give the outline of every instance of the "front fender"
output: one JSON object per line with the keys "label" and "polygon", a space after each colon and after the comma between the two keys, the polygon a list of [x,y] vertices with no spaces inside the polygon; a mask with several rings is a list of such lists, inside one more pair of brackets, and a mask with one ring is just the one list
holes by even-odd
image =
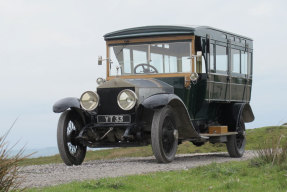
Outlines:
{"label": "front fender", "polygon": [[179,97],[173,94],[158,94],[151,96],[144,100],[144,101],[140,104],[146,108],[151,109],[155,109],[160,108],[165,106],[173,99],[180,99]]}
{"label": "front fender", "polygon": [[159,94],[149,97],[140,104],[145,108],[151,109],[154,110],[158,109],[167,105],[171,106],[174,111],[175,119],[176,122],[179,135],[179,139],[188,139],[196,141],[201,141],[201,139],[203,139],[196,130],[194,126],[191,121],[189,114],[184,103],[177,95],[173,94]]}
{"label": "front fender", "polygon": [[58,113],[64,112],[65,111],[70,108],[80,108],[80,102],[78,98],[70,97],[66,98],[64,98],[56,102],[53,106],[53,112]]}

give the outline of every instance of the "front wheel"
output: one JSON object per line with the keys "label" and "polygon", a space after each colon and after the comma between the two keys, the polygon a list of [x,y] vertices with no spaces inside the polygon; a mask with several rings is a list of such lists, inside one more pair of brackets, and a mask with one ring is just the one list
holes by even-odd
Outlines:
{"label": "front wheel", "polygon": [[69,166],[82,164],[86,154],[86,147],[83,146],[75,141],[75,138],[81,129],[82,128],[82,124],[78,117],[77,117],[74,112],[69,110],[64,112],[63,112],[60,117],[58,124],[57,133],[57,140],[59,152],[61,157],[65,164]]}
{"label": "front wheel", "polygon": [[230,156],[230,157],[234,157],[237,158],[242,157],[245,151],[246,140],[245,133],[245,128],[244,121],[241,119],[239,123],[239,130],[237,135],[232,135],[228,136],[226,145],[227,147],[228,152]]}
{"label": "front wheel", "polygon": [[155,111],[153,118],[151,132],[151,142],[152,148],[154,155],[159,163],[168,163],[174,160],[177,149],[178,143],[178,132],[176,128],[176,125],[173,112],[171,107],[167,106],[157,111]]}

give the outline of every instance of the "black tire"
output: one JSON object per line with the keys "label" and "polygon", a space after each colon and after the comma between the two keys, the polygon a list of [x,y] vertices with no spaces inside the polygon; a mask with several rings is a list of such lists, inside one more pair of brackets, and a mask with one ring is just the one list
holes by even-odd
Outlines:
{"label": "black tire", "polygon": [[154,112],[154,113],[151,130],[151,143],[154,156],[155,156],[158,163],[168,163],[174,160],[177,149],[178,143],[178,134],[172,108],[168,106],[165,107]]}
{"label": "black tire", "polygon": [[243,120],[241,119],[239,123],[238,135],[231,135],[227,137],[227,142],[226,144],[228,152],[230,156],[230,157],[234,157],[237,158],[242,157],[245,151],[246,140],[245,133],[245,125]]}
{"label": "black tire", "polygon": [[61,157],[64,163],[69,166],[76,165],[81,165],[85,157],[87,147],[85,147],[81,145],[76,143],[74,139],[77,134],[78,134],[82,127],[82,124],[73,111],[68,110],[68,111],[63,112],[60,117],[58,123],[57,133],[57,137],[58,149]]}

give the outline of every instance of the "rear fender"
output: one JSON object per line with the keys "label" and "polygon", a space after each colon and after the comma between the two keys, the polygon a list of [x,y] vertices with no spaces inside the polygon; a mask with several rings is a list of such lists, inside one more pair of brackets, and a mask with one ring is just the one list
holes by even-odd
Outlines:
{"label": "rear fender", "polygon": [[255,120],[255,116],[254,115],[251,107],[250,104],[249,105],[248,103],[244,105],[242,111],[242,117],[244,121],[244,122],[248,123],[251,122]]}
{"label": "rear fender", "polygon": [[235,103],[234,105],[233,103],[232,110],[233,118],[238,122],[242,118],[245,123],[248,123],[254,121],[255,118],[252,110],[250,104],[246,103]]}
{"label": "rear fender", "polygon": [[255,118],[250,105],[247,103],[234,103],[232,104],[224,105],[224,112],[222,115],[223,123],[228,125],[230,131],[236,131],[239,125],[240,120],[243,119],[244,122],[247,123],[252,122]]}

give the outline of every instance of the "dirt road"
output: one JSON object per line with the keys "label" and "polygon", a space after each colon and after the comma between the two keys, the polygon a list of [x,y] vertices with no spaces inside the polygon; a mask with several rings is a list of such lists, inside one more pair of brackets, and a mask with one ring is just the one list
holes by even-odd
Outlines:
{"label": "dirt road", "polygon": [[255,156],[252,151],[246,151],[242,158],[230,158],[227,153],[212,153],[190,154],[177,155],[174,161],[168,164],[157,164],[154,157],[126,158],[111,160],[98,160],[85,162],[80,166],[75,166],[69,167],[63,164],[58,164],[38,165],[23,167],[20,172],[20,176],[24,179],[23,187],[39,187],[55,185],[75,181],[79,181],[103,178],[106,177],[113,177],[146,173],[159,171],[180,170],[188,169],[194,167],[205,165],[215,162],[220,163],[230,161],[240,161],[249,159]]}

